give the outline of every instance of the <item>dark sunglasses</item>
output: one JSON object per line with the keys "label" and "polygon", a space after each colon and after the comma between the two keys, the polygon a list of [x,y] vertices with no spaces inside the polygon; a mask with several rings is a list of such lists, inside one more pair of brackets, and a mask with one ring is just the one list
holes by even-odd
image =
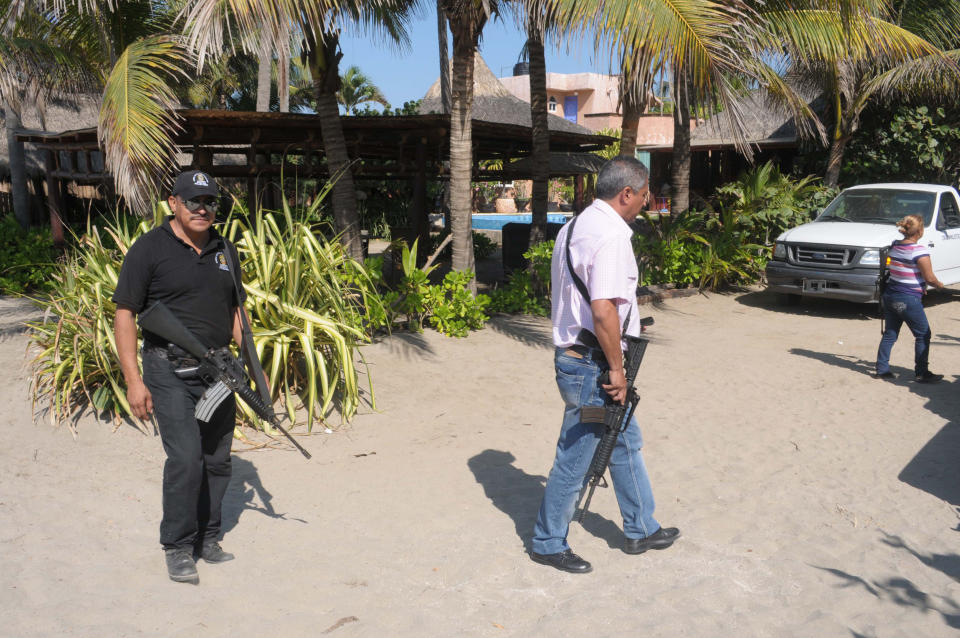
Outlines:
{"label": "dark sunglasses", "polygon": [[181,200],[187,210],[192,213],[197,212],[200,208],[204,208],[207,212],[216,214],[219,204],[216,200],[207,200],[187,199],[185,200]]}

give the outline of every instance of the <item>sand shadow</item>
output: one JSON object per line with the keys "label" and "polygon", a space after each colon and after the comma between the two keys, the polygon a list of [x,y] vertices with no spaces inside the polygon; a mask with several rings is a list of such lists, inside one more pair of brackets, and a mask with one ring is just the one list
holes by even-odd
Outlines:
{"label": "sand shadow", "polygon": [[[784,303],[782,296],[765,289],[753,291],[737,297],[737,302],[750,307],[777,313],[801,316],[812,316],[856,320],[873,320],[879,318],[879,305],[875,303],[862,303],[840,300],[804,297],[796,303]],[[929,290],[924,299],[924,306],[928,308],[952,302],[960,298],[960,290],[946,288]]]}
{"label": "sand shadow", "polygon": [[913,548],[905,541],[899,537],[880,531],[886,537],[880,540],[885,544],[896,549],[902,549],[908,552],[923,564],[942,573],[955,581],[960,582],[960,555],[956,554],[926,554]]}
{"label": "sand shadow", "polygon": [[785,304],[777,294],[767,290],[760,290],[741,295],[736,298],[737,303],[750,307],[769,311],[777,314],[818,317],[864,321],[869,320],[875,320],[879,317],[877,304],[868,304],[829,299],[804,298],[795,304]]}
{"label": "sand shadow", "polygon": [[[845,589],[861,589],[880,600],[885,600],[903,607],[912,608],[926,614],[933,612],[939,614],[947,626],[960,630],[960,603],[946,596],[926,593],[907,578],[899,577],[871,580],[834,568],[810,565],[834,576],[840,581],[835,587]],[[943,573],[956,581],[960,573],[960,555],[925,555],[909,547],[898,537],[885,534],[886,538],[880,540],[893,548],[904,549],[916,557],[920,562]],[[861,635],[851,629],[851,634],[855,636]]]}
{"label": "sand shadow", "polygon": [[[546,482],[546,477],[527,473],[514,465],[515,458],[513,454],[506,451],[488,449],[468,459],[468,466],[492,503],[514,521],[516,533],[527,553],[532,550],[532,533]],[[606,541],[609,547],[616,549],[621,547],[623,539],[622,531],[615,523],[594,512],[588,512],[583,523],[584,530]]]}
{"label": "sand shadow", "polygon": [[487,325],[493,331],[511,338],[525,345],[544,348],[553,348],[552,329],[549,318],[518,314],[498,314],[491,318]]}
{"label": "sand shadow", "polygon": [[[960,425],[956,422],[949,422],[940,429],[915,455],[902,470],[898,476],[900,481],[926,492],[948,503],[954,507],[960,508],[960,467],[956,461],[960,456]],[[950,388],[950,392],[956,392],[955,388]],[[956,384],[945,384],[952,386]]]}
{"label": "sand shadow", "polygon": [[232,467],[231,478],[222,505],[222,521],[221,525],[222,533],[228,533],[237,525],[242,514],[248,510],[258,512],[272,518],[295,521],[301,523],[308,523],[302,519],[288,516],[284,513],[279,513],[274,510],[272,503],[272,494],[264,487],[254,464],[249,460],[234,454],[231,459]]}
{"label": "sand shadow", "polygon": [[376,340],[386,346],[391,353],[401,356],[406,360],[410,360],[414,358],[423,359],[435,357],[435,352],[428,342],[425,336],[421,333],[403,330],[397,330],[390,334],[381,337]]}
{"label": "sand shadow", "polygon": [[[900,481],[926,492],[960,509],[960,466],[956,463],[960,455],[960,424],[955,420],[960,408],[959,380],[945,381],[934,384],[915,383],[913,369],[893,366],[892,370],[896,375],[895,379],[875,382],[899,385],[926,399],[925,408],[949,422],[923,446],[897,476]],[[793,348],[789,353],[806,357],[862,374],[872,374],[875,361],[850,356]]]}

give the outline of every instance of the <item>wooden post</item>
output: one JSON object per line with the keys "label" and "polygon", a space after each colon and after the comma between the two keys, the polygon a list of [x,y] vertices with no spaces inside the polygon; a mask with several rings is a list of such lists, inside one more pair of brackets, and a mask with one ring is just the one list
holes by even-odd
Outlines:
{"label": "wooden post", "polygon": [[414,181],[413,196],[411,211],[413,225],[416,235],[419,239],[418,265],[422,266],[426,261],[430,238],[430,227],[426,199],[426,138],[420,138],[417,143],[416,150],[416,173]]}
{"label": "wooden post", "polygon": [[581,212],[584,208],[584,177],[582,174],[574,175],[574,211],[577,213]]}
{"label": "wooden post", "polygon": [[58,250],[62,250],[65,245],[63,217],[63,201],[61,197],[61,181],[53,176],[53,172],[57,169],[56,152],[48,149],[45,154],[45,164],[47,200],[53,243]]}

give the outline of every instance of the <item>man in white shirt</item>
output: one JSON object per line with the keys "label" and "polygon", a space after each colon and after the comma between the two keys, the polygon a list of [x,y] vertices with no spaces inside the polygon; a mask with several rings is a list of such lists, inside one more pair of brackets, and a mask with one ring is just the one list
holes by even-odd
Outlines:
{"label": "man in white shirt", "polygon": [[[623,361],[623,334],[640,335],[640,321],[636,298],[638,267],[631,243],[631,224],[649,199],[648,171],[642,163],[630,157],[617,157],[606,164],[597,175],[596,200],[558,233],[552,260],[552,314],[556,380],[566,406],[556,453],[534,530],[531,555],[534,561],[573,573],[590,573],[592,565],[572,552],[566,539],[578,496],[587,481],[587,471],[602,433],[600,425],[581,422],[581,407],[625,402],[627,390]],[[635,418],[619,437],[608,466],[624,522],[625,552],[632,554],[669,547],[680,535],[678,528],[664,528],[653,518],[654,498],[641,454],[642,438]],[[601,384],[602,373],[609,372],[609,383]]]}

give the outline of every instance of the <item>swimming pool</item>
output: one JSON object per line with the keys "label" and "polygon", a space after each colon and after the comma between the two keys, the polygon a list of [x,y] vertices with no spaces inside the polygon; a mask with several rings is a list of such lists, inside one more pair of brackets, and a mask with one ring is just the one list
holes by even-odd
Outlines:
{"label": "swimming pool", "polygon": [[[472,214],[472,225],[474,229],[501,230],[504,225],[508,223],[531,223],[532,219],[532,214],[492,214]],[[553,223],[565,223],[570,219],[571,215],[562,213],[548,213],[548,222]]]}

